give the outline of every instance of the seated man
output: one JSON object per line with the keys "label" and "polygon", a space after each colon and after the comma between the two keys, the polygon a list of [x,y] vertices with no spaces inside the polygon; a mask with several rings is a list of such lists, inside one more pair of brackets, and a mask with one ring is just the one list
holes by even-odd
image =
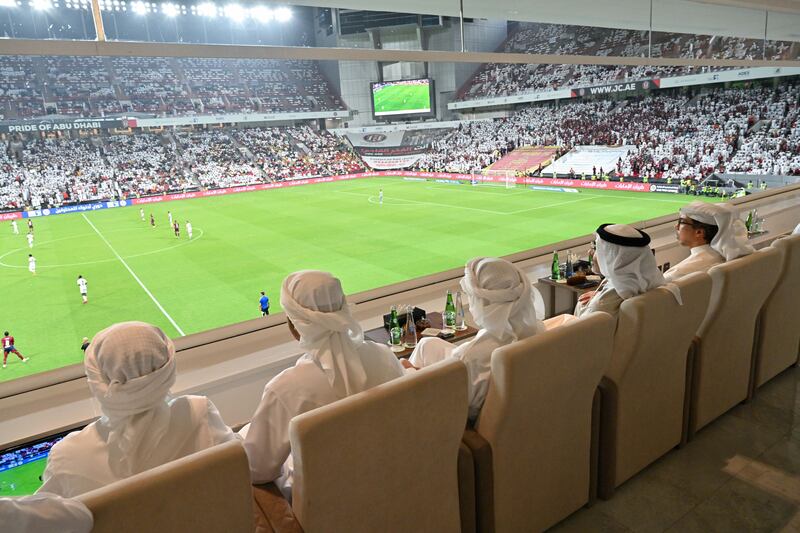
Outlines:
{"label": "seated man", "polygon": [[[678,302],[681,302],[679,290],[675,285],[667,284],[662,274],[657,267],[655,259],[649,247],[650,239],[649,235],[629,225],[615,224],[603,224],[597,229],[596,248],[594,263],[600,274],[605,276],[596,291],[582,294],[574,312],[574,317],[580,317],[600,310],[617,318],[620,306],[625,299],[642,294],[652,289],[663,286],[673,294]],[[570,319],[571,315],[563,315],[547,320],[546,324],[548,329],[562,325],[566,319]]]}
{"label": "seated man", "polygon": [[101,418],[80,431],[69,434],[52,448],[43,477],[44,484],[38,491],[73,497],[237,437],[225,424],[214,405],[204,396],[184,396],[168,399],[169,388],[175,383],[176,373],[173,342],[158,328],[142,322],[125,322],[110,326],[96,335],[86,351],[84,363],[89,387],[102,412]]}
{"label": "seated man", "polygon": [[531,284],[525,273],[506,260],[493,258],[476,258],[467,263],[461,285],[468,299],[470,312],[480,329],[475,338],[458,346],[438,338],[422,339],[408,360],[402,362],[406,368],[421,368],[450,357],[460,359],[467,366],[470,386],[469,397],[470,404],[469,413],[470,421],[477,418],[488,391],[492,353],[497,348],[534,335],[545,330],[543,323],[537,317],[535,302],[538,292]]}
{"label": "seated man", "polygon": [[291,496],[293,476],[289,435],[289,423],[293,417],[402,376],[403,370],[396,357],[387,346],[364,340],[362,331],[358,323],[352,316],[339,280],[328,273],[317,271],[301,271],[290,275],[283,282],[280,295],[280,302],[287,316],[289,329],[305,352],[297,361],[294,367],[284,370],[266,385],[259,405],[250,423],[241,430],[249,460],[252,480],[256,485],[274,480],[288,500]]}
{"label": "seated man", "polygon": [[694,202],[680,210],[680,217],[676,226],[676,235],[680,244],[690,248],[690,256],[668,270],[664,275],[666,281],[672,281],[691,273],[700,271],[704,272],[713,266],[753,252],[754,250],[747,241],[746,228],[736,214],[736,209],[727,204],[713,204],[701,202]]}
{"label": "seated man", "polygon": [[81,502],[77,500],[67,499],[51,494],[37,494],[32,496],[18,497],[0,497],[0,522],[3,526],[3,533],[47,533],[51,532],[68,533],[89,533],[93,525],[93,516],[89,509]]}

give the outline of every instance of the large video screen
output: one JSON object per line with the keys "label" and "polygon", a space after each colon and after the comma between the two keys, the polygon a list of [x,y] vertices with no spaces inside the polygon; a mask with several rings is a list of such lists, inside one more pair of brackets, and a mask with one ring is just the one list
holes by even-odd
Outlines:
{"label": "large video screen", "polygon": [[398,115],[419,115],[432,113],[432,79],[414,79],[397,81],[373,83],[372,88],[373,109],[375,117],[382,117]]}

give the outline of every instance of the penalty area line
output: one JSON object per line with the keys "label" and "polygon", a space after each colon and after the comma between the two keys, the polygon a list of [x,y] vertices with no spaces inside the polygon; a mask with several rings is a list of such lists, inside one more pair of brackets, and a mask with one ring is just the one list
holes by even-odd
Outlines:
{"label": "penalty area line", "polygon": [[184,332],[167,312],[141,280],[122,257],[117,252],[102,234],[88,218],[83,212],[82,216],[95,232],[108,247],[116,257],[128,271],[157,307],[168,320],[181,336],[185,336]]}

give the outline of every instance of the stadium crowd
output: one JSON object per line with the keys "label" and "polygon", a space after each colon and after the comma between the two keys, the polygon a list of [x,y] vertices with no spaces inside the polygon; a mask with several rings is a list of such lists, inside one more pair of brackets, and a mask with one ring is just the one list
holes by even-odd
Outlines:
{"label": "stadium crowd", "polygon": [[89,139],[73,138],[25,139],[17,137],[0,145],[0,210],[12,210],[27,206],[36,209],[95,200],[108,200],[205,188],[217,188],[298,178],[338,175],[365,170],[361,159],[345,147],[340,137],[304,126],[289,128],[268,128],[211,130],[160,135],[148,133],[100,136]]}
{"label": "stadium crowd", "polygon": [[[800,82],[791,81],[772,87],[762,86],[711,90],[695,95],[656,93],[643,98],[626,100],[569,101],[558,106],[534,105],[503,119],[463,122],[458,128],[430,130],[420,137],[428,148],[415,165],[416,170],[468,173],[479,172],[519,146],[558,146],[557,156],[581,145],[633,146],[607,173],[627,177],[657,179],[701,179],[713,173],[734,172],[757,174],[800,175]],[[298,178],[347,174],[364,170],[364,162],[337,136],[305,126],[277,128],[226,129],[157,134],[114,135],[89,138],[29,139],[15,138],[7,141],[0,157],[0,209],[13,209],[22,206],[37,208],[77,202],[170,192],[196,188],[214,188]]]}
{"label": "stadium crowd", "polygon": [[558,146],[562,153],[580,145],[632,145],[637,147],[619,160],[615,169],[605,169],[624,176],[659,178],[701,178],[715,172],[741,172],[764,174],[800,175],[800,126],[798,120],[800,85],[795,81],[775,87],[757,87],[713,90],[695,97],[657,94],[636,100],[617,102],[605,100],[568,102],[557,107],[532,106],[507,118],[465,123],[429,143],[429,152],[419,159],[414,168],[421,170],[455,172],[478,172],[499,159],[508,152],[520,146]]}
{"label": "stadium crowd", "polygon": [[[567,87],[580,87],[609,83],[698,73],[704,71],[685,67],[667,67],[542,64],[524,65],[489,63],[480,66],[470,79],[459,90],[457,100],[464,100],[550,90]],[[497,51],[509,53],[646,57],[648,53],[648,33],[644,31],[550,24],[519,23]],[[652,57],[707,59],[762,59],[762,54],[767,60],[796,59],[800,50],[796,45],[782,41],[769,41],[765,49],[763,40],[703,35],[653,33]]]}
{"label": "stadium crowd", "polygon": [[322,74],[316,62],[304,60],[232,59],[139,57],[102,58],[98,57],[0,56],[0,117],[6,119],[30,118],[52,114],[85,117],[135,112],[162,115],[191,115],[201,113],[288,112],[344,110],[344,105]]}

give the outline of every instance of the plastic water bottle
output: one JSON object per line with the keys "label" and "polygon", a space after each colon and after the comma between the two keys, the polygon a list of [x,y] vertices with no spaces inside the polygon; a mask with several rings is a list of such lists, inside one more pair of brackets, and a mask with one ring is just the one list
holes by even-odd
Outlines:
{"label": "plastic water bottle", "polygon": [[465,322],[465,312],[462,300],[462,295],[459,290],[456,294],[456,322],[455,329],[461,331],[466,330],[467,326]]}
{"label": "plastic water bottle", "polygon": [[414,321],[413,312],[413,306],[408,305],[406,313],[406,324],[403,345],[407,348],[414,349],[417,343],[416,325]]}
{"label": "plastic water bottle", "polygon": [[568,250],[565,268],[565,277],[568,279],[574,275],[573,267],[573,254]]}

